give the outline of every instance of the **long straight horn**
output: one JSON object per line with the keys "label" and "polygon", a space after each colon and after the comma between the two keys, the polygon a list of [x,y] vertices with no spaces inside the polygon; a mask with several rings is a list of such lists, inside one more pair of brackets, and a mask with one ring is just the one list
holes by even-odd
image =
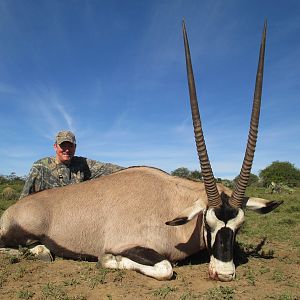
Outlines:
{"label": "long straight horn", "polygon": [[221,201],[220,196],[218,192],[217,187],[210,163],[206,148],[202,127],[200,117],[197,98],[195,85],[190,53],[187,35],[186,30],[185,23],[183,20],[183,32],[185,52],[187,73],[189,90],[190,100],[191,109],[194,129],[195,140],[203,178],[208,199],[209,207],[218,207],[221,205]]}
{"label": "long straight horn", "polygon": [[267,22],[265,21],[260,50],[258,67],[257,71],[255,88],[250,126],[247,145],[245,153],[244,159],[237,184],[233,193],[229,201],[231,206],[236,207],[241,207],[250,174],[253,161],[257,138],[260,112],[262,90],[263,78],[264,63],[265,47],[266,40]]}

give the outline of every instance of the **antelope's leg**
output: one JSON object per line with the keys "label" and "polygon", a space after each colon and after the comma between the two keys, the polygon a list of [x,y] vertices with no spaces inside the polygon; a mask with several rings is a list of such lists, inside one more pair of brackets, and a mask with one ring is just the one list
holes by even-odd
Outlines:
{"label": "antelope's leg", "polygon": [[[46,246],[42,245],[36,245],[36,244],[33,246],[27,246],[30,248],[24,248],[26,249],[38,259],[44,261],[50,262],[54,260],[49,249]],[[22,252],[20,249],[10,248],[0,248],[0,253],[3,253],[16,256],[18,257],[22,256]]]}
{"label": "antelope's leg", "polygon": [[104,267],[109,268],[134,270],[150,277],[152,277],[158,280],[166,280],[171,279],[173,275],[173,271],[171,263],[156,251],[152,249],[138,246],[139,247],[130,248],[118,254],[106,254],[99,259],[100,264]]}
{"label": "antelope's leg", "polygon": [[37,259],[44,261],[51,262],[54,260],[52,255],[51,254],[50,250],[45,246],[43,245],[36,245],[34,246],[29,248],[29,252],[34,255]]}

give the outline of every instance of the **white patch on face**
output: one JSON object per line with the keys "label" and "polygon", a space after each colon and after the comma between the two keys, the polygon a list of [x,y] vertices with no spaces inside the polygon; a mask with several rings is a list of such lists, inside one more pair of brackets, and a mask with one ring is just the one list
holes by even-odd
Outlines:
{"label": "white patch on face", "polygon": [[240,228],[244,221],[244,217],[245,215],[243,210],[239,208],[237,216],[233,219],[229,220],[225,226],[233,230],[233,232],[237,232],[235,231]]}
{"label": "white patch on face", "polygon": [[[206,216],[206,221],[209,227],[210,227],[211,237],[211,246],[214,244],[216,237],[217,232],[223,227],[225,227],[225,223],[217,218],[216,216],[213,208],[209,208],[207,211]],[[205,229],[206,242],[207,244],[207,234]]]}
{"label": "white patch on face", "polygon": [[[244,212],[243,210],[239,208],[237,216],[235,218],[228,221],[227,224],[216,217],[215,213],[213,208],[209,208],[207,211],[206,216],[206,221],[210,228],[211,232],[211,247],[214,243],[216,238],[217,233],[221,228],[226,227],[230,228],[235,234],[237,228],[238,230],[244,221]],[[207,234],[205,229],[205,235],[206,245],[207,243]]]}
{"label": "white patch on face", "polygon": [[128,258],[120,256],[115,256],[111,254],[107,254],[102,257],[101,258],[100,262],[103,267],[108,268],[119,269],[123,269],[134,270],[139,272],[150,277],[152,277],[158,280],[166,280],[170,279],[173,275],[173,270],[171,265],[168,260],[164,260],[158,263],[153,266],[143,265],[133,261]]}

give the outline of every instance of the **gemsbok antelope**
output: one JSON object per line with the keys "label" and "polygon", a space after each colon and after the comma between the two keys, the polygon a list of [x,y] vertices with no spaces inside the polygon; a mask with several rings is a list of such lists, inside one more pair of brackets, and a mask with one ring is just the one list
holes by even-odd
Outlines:
{"label": "gemsbok antelope", "polygon": [[183,31],[189,90],[195,137],[204,183],[171,176],[159,169],[147,167],[131,167],[113,174],[90,181],[44,191],[25,197],[7,209],[2,216],[0,223],[0,247],[11,247],[37,245],[31,251],[41,257],[52,258],[52,254],[66,258],[79,259],[97,259],[105,268],[130,269],[160,280],[172,279],[173,273],[171,262],[181,260],[207,247],[210,256],[209,272],[210,278],[230,282],[235,276],[235,266],[233,260],[233,249],[236,233],[245,220],[243,208],[247,207],[261,213],[268,213],[282,203],[258,198],[245,197],[244,195],[252,164],[256,145],[262,88],[266,30],[265,23],[262,36],[249,135],[245,155],[237,185],[233,192],[221,184],[216,184],[207,153],[199,113],[188,41],[184,21]]}

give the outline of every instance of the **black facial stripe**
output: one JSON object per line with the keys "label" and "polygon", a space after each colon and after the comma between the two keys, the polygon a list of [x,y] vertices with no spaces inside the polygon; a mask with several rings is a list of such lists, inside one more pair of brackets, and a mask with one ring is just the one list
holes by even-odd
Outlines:
{"label": "black facial stripe", "polygon": [[211,245],[211,230],[206,220],[207,216],[207,211],[205,211],[204,218],[204,223],[206,230],[207,246],[208,253],[211,255],[211,250],[212,252]]}
{"label": "black facial stripe", "polygon": [[217,208],[214,210],[217,218],[222,221],[223,221],[226,225],[228,221],[235,218],[238,214],[238,210],[229,206],[222,206],[221,208]]}
{"label": "black facial stripe", "polygon": [[157,263],[162,261],[166,259],[166,258],[154,250],[152,249],[139,246],[138,246],[122,251],[119,255],[126,257],[136,262],[144,265],[153,266]]}
{"label": "black facial stripe", "polygon": [[212,253],[211,242],[211,232],[209,227],[207,226],[206,225],[207,235],[207,248],[208,252],[211,256]]}
{"label": "black facial stripe", "polygon": [[223,262],[228,262],[232,260],[233,258],[233,249],[234,233],[231,229],[227,227],[223,227],[217,232],[215,241],[213,245],[212,246],[212,255],[217,259]]}

